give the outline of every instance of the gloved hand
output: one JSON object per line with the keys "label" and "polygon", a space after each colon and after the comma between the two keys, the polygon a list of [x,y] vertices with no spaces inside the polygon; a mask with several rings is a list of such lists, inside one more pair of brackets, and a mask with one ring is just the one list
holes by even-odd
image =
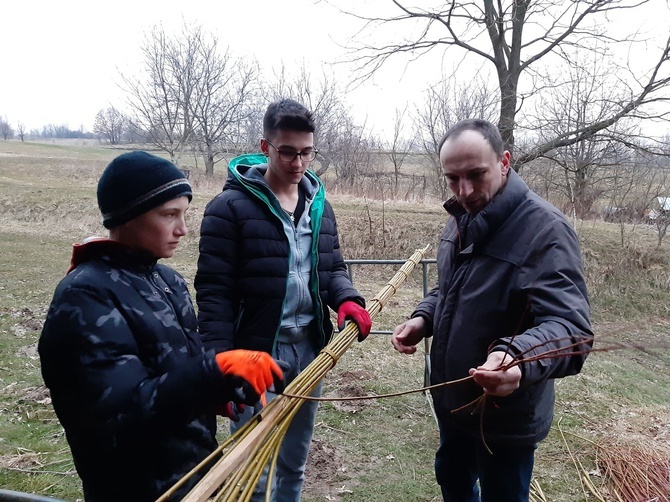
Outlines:
{"label": "gloved hand", "polygon": [[343,330],[345,325],[345,319],[350,319],[358,326],[359,332],[358,341],[361,342],[369,335],[371,329],[372,323],[370,316],[366,309],[362,307],[354,301],[345,301],[340,306],[338,310],[338,317],[337,321],[338,325],[338,330]]}
{"label": "gloved hand", "polygon": [[240,404],[229,401],[219,408],[216,414],[228,418],[232,421],[237,423],[240,419],[240,415],[244,412],[245,408],[245,404]]}
{"label": "gloved hand", "polygon": [[269,387],[273,385],[276,393],[280,394],[284,390],[282,370],[275,360],[266,352],[237,349],[216,354],[216,361],[220,370],[233,392],[233,401],[250,405],[256,403]]}

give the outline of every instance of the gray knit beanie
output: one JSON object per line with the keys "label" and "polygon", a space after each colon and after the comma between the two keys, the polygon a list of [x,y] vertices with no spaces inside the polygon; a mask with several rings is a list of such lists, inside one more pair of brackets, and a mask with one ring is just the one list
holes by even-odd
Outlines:
{"label": "gray knit beanie", "polygon": [[191,187],[183,172],[176,167],[172,162],[143,151],[135,151],[120,155],[111,161],[100,178],[97,189],[98,205],[103,217],[103,225],[109,229],[119,226],[170,200],[186,195],[190,201],[192,197]]}

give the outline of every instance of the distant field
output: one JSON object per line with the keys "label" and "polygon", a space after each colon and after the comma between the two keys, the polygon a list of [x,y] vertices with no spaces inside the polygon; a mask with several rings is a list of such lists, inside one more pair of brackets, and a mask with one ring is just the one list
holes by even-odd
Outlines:
{"label": "distant field", "polygon": [[[67,268],[71,244],[91,235],[104,234],[96,204],[95,184],[106,164],[121,151],[98,146],[0,142],[0,487],[72,500],[81,499],[81,489],[62,430],[52,410],[47,390],[42,386],[36,344],[53,290]],[[607,338],[628,344],[630,348],[592,354],[581,375],[559,381],[554,430],[538,449],[535,478],[548,501],[567,502],[597,500],[583,490],[579,476],[586,475],[606,500],[614,500],[604,472],[595,462],[604,452],[631,447],[650,450],[670,463],[670,359],[668,333],[670,329],[670,242],[657,249],[655,231],[644,226],[624,227],[626,247],[621,247],[621,226],[600,221],[583,221],[576,224],[581,239],[597,337],[604,343]],[[380,400],[325,403],[319,412],[304,501],[439,501],[439,491],[433,476],[433,457],[438,441],[437,429],[424,395],[417,394]],[[330,199],[335,209],[346,258],[406,259],[416,249],[430,244],[429,257],[433,257],[445,214],[438,199],[414,195],[388,201],[338,185]],[[388,393],[422,387],[423,379],[423,355],[402,356],[393,352],[386,335],[376,335],[353,347],[326,379],[326,394],[352,395]],[[196,168],[191,176],[196,193],[187,218],[192,231],[169,264],[192,281],[197,259],[198,226],[205,205],[223,186],[223,173],[207,180]],[[418,270],[391,300],[375,323],[375,329],[390,329],[409,314],[421,295],[421,277]],[[398,268],[390,266],[354,268],[355,283],[368,298],[373,297]],[[328,174],[327,187],[335,182]]]}

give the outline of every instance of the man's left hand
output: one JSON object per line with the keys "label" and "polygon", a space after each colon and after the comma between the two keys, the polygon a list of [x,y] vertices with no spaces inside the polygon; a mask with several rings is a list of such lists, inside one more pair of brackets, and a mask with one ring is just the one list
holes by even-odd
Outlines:
{"label": "man's left hand", "polygon": [[518,365],[516,365],[504,370],[502,368],[513,361],[513,357],[502,351],[494,351],[489,354],[485,363],[479,367],[470,369],[469,373],[477,384],[481,386],[486,394],[490,395],[503,397],[509,395],[519,388],[522,373]]}
{"label": "man's left hand", "polygon": [[366,309],[362,307],[353,301],[345,301],[340,306],[338,310],[338,317],[337,321],[339,331],[343,330],[345,325],[345,319],[351,319],[358,327],[359,332],[358,341],[361,342],[369,335],[372,323],[370,316]]}

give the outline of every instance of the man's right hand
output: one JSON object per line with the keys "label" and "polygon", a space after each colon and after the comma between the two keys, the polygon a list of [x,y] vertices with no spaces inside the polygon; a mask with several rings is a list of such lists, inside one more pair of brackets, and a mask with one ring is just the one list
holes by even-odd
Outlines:
{"label": "man's right hand", "polygon": [[421,317],[415,317],[397,326],[396,327],[393,332],[391,342],[394,348],[399,352],[407,354],[412,354],[416,352],[416,346],[425,336],[425,320]]}
{"label": "man's right hand", "polygon": [[216,362],[229,387],[232,398],[235,402],[250,405],[254,405],[273,384],[275,393],[280,394],[284,390],[282,370],[275,360],[266,352],[237,349],[216,354]]}

